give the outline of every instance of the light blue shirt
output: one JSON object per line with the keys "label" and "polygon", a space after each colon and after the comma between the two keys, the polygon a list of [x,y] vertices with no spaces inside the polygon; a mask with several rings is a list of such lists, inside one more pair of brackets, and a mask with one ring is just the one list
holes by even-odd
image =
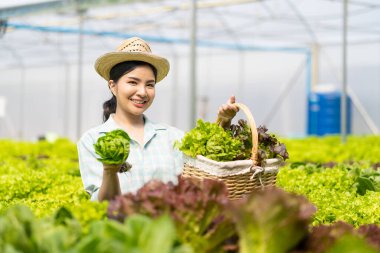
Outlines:
{"label": "light blue shirt", "polygon": [[[135,140],[131,138],[130,145],[130,153],[127,161],[133,166],[129,171],[118,174],[122,194],[130,192],[134,193],[146,183],[153,179],[161,180],[165,183],[171,181],[177,184],[177,176],[182,172],[183,164],[183,154],[178,150],[173,148],[174,141],[179,140],[183,137],[183,131],[173,127],[162,124],[153,123],[144,116],[145,121],[144,128],[144,145],[142,146]],[[97,160],[98,156],[95,152],[94,145],[99,137],[110,131],[117,129],[122,129],[114,120],[112,114],[108,120],[101,125],[93,128],[84,133],[77,144],[79,160],[80,171],[85,190],[91,195],[91,200],[98,200],[98,192],[102,182],[103,168],[102,163]]]}

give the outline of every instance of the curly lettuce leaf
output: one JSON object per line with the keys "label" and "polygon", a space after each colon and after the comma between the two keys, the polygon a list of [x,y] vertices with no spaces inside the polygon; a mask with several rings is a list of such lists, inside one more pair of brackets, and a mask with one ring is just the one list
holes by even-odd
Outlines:
{"label": "curly lettuce leaf", "polygon": [[175,146],[185,154],[191,157],[195,157],[198,155],[202,155],[216,161],[230,161],[234,159],[240,152],[242,144],[241,140],[236,139],[232,138],[231,134],[226,131],[216,123],[205,122],[202,120],[198,120],[195,128],[186,133],[181,142],[176,142]]}
{"label": "curly lettuce leaf", "polygon": [[105,164],[114,164],[112,165],[123,164],[129,156],[130,148],[130,138],[128,134],[122,130],[118,129],[107,133],[104,136],[100,137],[94,145],[96,154],[100,155],[99,161]]}

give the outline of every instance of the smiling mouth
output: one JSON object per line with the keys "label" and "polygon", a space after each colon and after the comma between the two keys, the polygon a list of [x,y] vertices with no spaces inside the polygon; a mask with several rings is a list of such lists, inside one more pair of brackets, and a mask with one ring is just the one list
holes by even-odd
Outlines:
{"label": "smiling mouth", "polygon": [[129,100],[137,104],[145,104],[148,102],[145,100],[137,100],[131,99]]}

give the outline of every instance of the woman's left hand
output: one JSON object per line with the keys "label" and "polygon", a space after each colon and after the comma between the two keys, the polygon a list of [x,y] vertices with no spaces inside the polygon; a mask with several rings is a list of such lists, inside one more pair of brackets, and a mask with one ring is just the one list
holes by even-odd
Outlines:
{"label": "woman's left hand", "polygon": [[231,96],[227,102],[227,103],[219,107],[218,114],[218,118],[221,126],[224,127],[229,127],[229,126],[231,123],[231,121],[235,116],[239,109],[235,104],[235,96]]}

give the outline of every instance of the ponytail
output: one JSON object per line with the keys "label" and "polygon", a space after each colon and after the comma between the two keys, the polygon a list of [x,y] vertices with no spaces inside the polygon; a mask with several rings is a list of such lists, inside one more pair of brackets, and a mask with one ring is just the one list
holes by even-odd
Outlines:
{"label": "ponytail", "polygon": [[111,114],[116,112],[116,108],[117,102],[116,98],[113,94],[112,97],[112,98],[108,100],[103,103],[103,122],[107,121],[109,118]]}

